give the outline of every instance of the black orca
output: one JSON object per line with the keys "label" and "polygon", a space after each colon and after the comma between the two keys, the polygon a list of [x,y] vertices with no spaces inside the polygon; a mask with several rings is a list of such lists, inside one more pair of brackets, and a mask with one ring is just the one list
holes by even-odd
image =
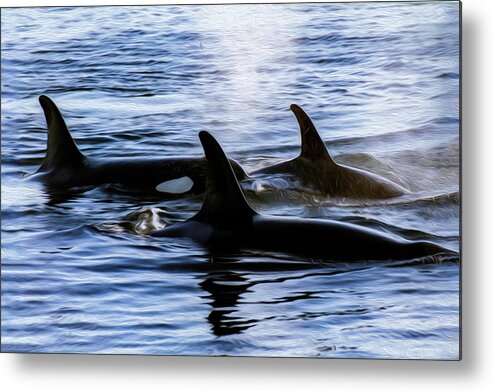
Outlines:
{"label": "black orca", "polygon": [[403,187],[375,174],[362,170],[338,164],[333,160],[324,143],[308,115],[298,106],[294,104],[289,107],[294,113],[299,124],[301,135],[301,152],[299,156],[291,160],[257,170],[250,174],[269,174],[284,173],[294,176],[304,185],[329,196],[336,197],[346,197],[354,199],[385,199],[400,196],[408,192]]}
{"label": "black orca", "polygon": [[[43,95],[38,98],[45,115],[48,131],[47,151],[44,160],[34,177],[40,179],[52,189],[66,189],[109,184],[114,184],[133,191],[138,191],[167,194],[202,193],[205,189],[207,170],[207,160],[203,157],[187,157],[152,159],[95,159],[84,156],[79,150],[73,139],[59,110],[51,99]],[[238,163],[232,160],[231,162],[236,174],[241,180],[248,176]]]}
{"label": "black orca", "polygon": [[332,261],[406,260],[445,253],[449,254],[454,252],[430,242],[422,241],[411,241],[390,236],[375,230],[353,224],[327,220],[264,216],[258,213],[253,209],[245,198],[237,179],[226,156],[218,142],[207,132],[201,131],[199,135],[209,166],[208,170],[206,190],[201,210],[189,220],[150,233],[157,237],[187,237],[206,246],[213,252],[240,250],[259,250],[279,252]]}

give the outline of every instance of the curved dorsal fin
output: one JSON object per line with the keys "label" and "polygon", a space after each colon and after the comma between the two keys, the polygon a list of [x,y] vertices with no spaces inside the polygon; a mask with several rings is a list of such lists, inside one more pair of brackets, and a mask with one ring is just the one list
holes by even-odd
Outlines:
{"label": "curved dorsal fin", "polygon": [[84,157],[80,152],[73,139],[66,125],[62,115],[57,107],[51,99],[41,94],[39,101],[44,113],[48,129],[48,138],[46,155],[40,170],[53,169],[51,168],[66,166],[74,166],[82,164]]}
{"label": "curved dorsal fin", "polygon": [[200,131],[199,137],[203,147],[208,164],[206,190],[202,207],[200,211],[191,219],[201,221],[218,226],[228,227],[237,226],[241,226],[250,222],[252,217],[257,214],[246,200],[231,166],[230,162],[219,144],[212,135],[205,131]]}
{"label": "curved dorsal fin", "polygon": [[307,114],[297,105],[293,104],[289,107],[295,115],[299,124],[301,136],[301,157],[311,160],[318,160],[322,159],[333,164],[335,164],[328,151],[324,143],[311,120]]}

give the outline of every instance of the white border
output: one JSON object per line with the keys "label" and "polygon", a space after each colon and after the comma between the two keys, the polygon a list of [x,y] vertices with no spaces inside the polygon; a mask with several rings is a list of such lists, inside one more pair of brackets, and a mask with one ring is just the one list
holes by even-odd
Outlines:
{"label": "white border", "polygon": [[[217,0],[148,0],[81,0],[2,0],[1,7],[26,7],[42,5],[45,6],[80,6],[103,5],[141,5],[186,4],[212,4],[235,3],[281,3],[294,2],[291,0],[271,0],[267,1],[251,0],[229,0],[225,1]],[[326,2],[323,0],[313,0],[312,3],[319,2]]]}
{"label": "white border", "polygon": [[[0,382],[3,390],[24,391],[118,391],[232,391],[315,391],[324,390],[377,392],[436,391],[488,391],[493,384],[492,308],[493,292],[493,257],[490,249],[493,217],[493,162],[492,85],[493,55],[492,47],[493,37],[492,2],[484,0],[463,0],[463,7],[463,275],[463,362],[339,360],[224,358],[63,355],[0,354]],[[1,0],[1,6],[152,4],[216,3],[220,1],[152,0],[137,1],[119,0]]]}

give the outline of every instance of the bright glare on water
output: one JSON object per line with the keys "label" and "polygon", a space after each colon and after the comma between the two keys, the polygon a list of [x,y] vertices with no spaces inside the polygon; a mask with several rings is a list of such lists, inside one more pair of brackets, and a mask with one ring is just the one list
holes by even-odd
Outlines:
{"label": "bright glare on water", "polygon": [[391,3],[50,8],[8,8],[1,12],[2,304],[2,351],[341,357],[457,359],[459,355],[459,260],[437,264],[416,262],[325,264],[278,254],[239,254],[225,260],[212,260],[203,248],[186,240],[147,237],[148,230],[187,219],[200,208],[201,197],[175,197],[170,200],[126,194],[117,189],[104,187],[63,195],[49,194],[41,184],[22,177],[36,171],[45,153],[47,132],[37,97],[45,93],[58,104],[82,152],[90,157],[158,157],[202,155],[197,133],[205,128],[218,138],[226,152],[249,171],[295,157],[299,152],[298,124],[288,107],[295,102],[308,112],[337,162],[374,172],[407,188],[411,194],[394,200],[362,202],[325,198],[282,178],[254,178],[247,196],[262,213],[350,221],[406,238],[431,240],[458,251],[460,206],[459,179],[459,6],[457,2]]}

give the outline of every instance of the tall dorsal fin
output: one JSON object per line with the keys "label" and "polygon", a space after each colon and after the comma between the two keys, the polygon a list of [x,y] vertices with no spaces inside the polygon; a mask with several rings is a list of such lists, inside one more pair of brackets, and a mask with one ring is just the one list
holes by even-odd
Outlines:
{"label": "tall dorsal fin", "polygon": [[335,163],[331,157],[324,143],[311,120],[307,114],[298,105],[292,104],[290,107],[296,117],[299,124],[301,136],[301,157],[311,160],[318,160],[322,159],[335,165]]}
{"label": "tall dorsal fin", "polygon": [[57,107],[51,99],[41,94],[39,101],[44,113],[48,129],[48,138],[46,155],[40,170],[51,169],[57,167],[69,166],[73,167],[82,164],[84,157],[80,152],[73,139],[66,125],[62,115]]}
{"label": "tall dorsal fin", "polygon": [[198,214],[191,219],[202,221],[217,226],[224,227],[241,226],[249,223],[254,215],[257,214],[246,200],[231,166],[230,162],[219,144],[212,135],[205,131],[200,131],[199,137],[203,147],[208,164],[206,190],[202,207]]}

